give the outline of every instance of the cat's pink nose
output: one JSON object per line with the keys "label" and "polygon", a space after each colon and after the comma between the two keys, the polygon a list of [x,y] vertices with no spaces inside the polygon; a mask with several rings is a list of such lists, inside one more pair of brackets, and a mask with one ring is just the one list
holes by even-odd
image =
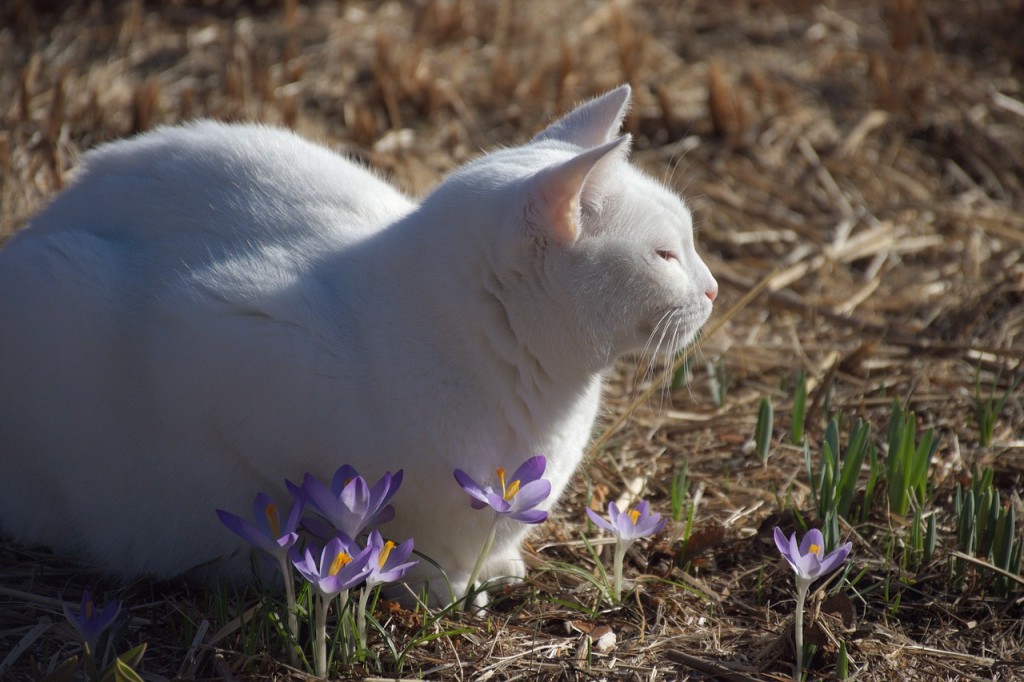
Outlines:
{"label": "cat's pink nose", "polygon": [[716,300],[718,293],[718,286],[716,281],[705,292],[710,301],[714,302]]}

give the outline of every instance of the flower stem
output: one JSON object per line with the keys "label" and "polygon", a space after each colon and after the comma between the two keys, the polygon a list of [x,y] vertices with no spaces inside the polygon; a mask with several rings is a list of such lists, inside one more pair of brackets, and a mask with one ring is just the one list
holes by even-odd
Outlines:
{"label": "flower stem", "polygon": [[279,558],[280,568],[284,581],[286,599],[287,625],[291,640],[288,644],[289,663],[294,667],[298,667],[298,658],[296,648],[298,644],[298,624],[296,612],[297,611],[295,597],[294,582],[292,577],[291,566],[286,555],[282,554]]}
{"label": "flower stem", "polygon": [[805,600],[809,586],[803,584],[798,580],[794,621],[795,665],[795,679],[799,682],[801,678],[803,666],[803,620]]}
{"label": "flower stem", "polygon": [[626,544],[620,540],[616,542],[613,560],[613,599],[616,604],[621,600],[622,584],[624,558],[626,551]]}
{"label": "flower stem", "polygon": [[317,678],[325,678],[327,673],[327,645],[328,641],[326,629],[326,620],[329,603],[325,595],[318,591],[317,598],[317,607],[315,615],[315,639],[314,643],[315,651],[315,665]]}
{"label": "flower stem", "polygon": [[94,652],[87,641],[82,643],[83,651],[83,655],[85,666],[88,672],[87,679],[92,680],[99,680],[100,678]]}
{"label": "flower stem", "polygon": [[464,610],[469,608],[469,597],[472,592],[483,565],[493,546],[496,536],[497,527],[501,517],[496,514],[493,521],[488,535],[483,545],[470,575],[463,598],[467,601],[463,606]]}
{"label": "flower stem", "polygon": [[366,610],[368,598],[372,588],[368,585],[364,585],[360,592],[357,614],[357,628],[359,645],[360,649],[366,649]]}

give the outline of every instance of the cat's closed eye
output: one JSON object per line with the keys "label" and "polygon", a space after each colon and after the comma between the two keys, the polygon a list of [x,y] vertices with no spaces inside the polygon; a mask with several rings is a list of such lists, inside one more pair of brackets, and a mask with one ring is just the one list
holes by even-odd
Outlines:
{"label": "cat's closed eye", "polygon": [[666,261],[672,263],[672,262],[679,263],[679,257],[674,251],[666,249],[656,249],[655,254],[660,258]]}

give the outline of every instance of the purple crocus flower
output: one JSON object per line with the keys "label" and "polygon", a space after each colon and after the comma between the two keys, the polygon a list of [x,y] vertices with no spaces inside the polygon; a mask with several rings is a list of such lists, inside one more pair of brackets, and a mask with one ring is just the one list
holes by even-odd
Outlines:
{"label": "purple crocus flower", "polygon": [[635,540],[657,533],[666,523],[660,513],[652,513],[648,501],[641,501],[633,508],[622,512],[614,501],[608,504],[608,521],[587,507],[586,512],[591,521],[597,526],[614,534],[617,540],[613,559],[612,599],[617,602],[621,599],[622,588],[623,566],[626,551]]}
{"label": "purple crocus flower", "polygon": [[410,568],[416,565],[419,561],[406,562],[413,550],[413,539],[409,539],[398,545],[391,541],[384,541],[379,533],[375,530],[370,533],[368,540],[368,545],[371,549],[368,564],[371,572],[366,579],[368,588],[378,584],[390,583],[400,580]]}
{"label": "purple crocus flower", "polygon": [[787,539],[781,528],[775,527],[774,537],[777,548],[793,569],[796,575],[797,590],[794,620],[795,676],[798,680],[802,678],[803,652],[803,618],[805,599],[812,582],[841,566],[848,556],[852,548],[852,543],[846,543],[825,555],[823,535],[819,529],[813,528],[806,533],[798,545],[795,532]]}
{"label": "purple crocus flower", "polygon": [[370,572],[369,561],[372,547],[360,549],[356,543],[346,536],[339,534],[325,545],[320,553],[319,561],[315,560],[308,546],[302,555],[293,547],[289,554],[295,568],[316,590],[323,597],[329,597],[348,590],[364,581]]}
{"label": "purple crocus flower", "polygon": [[[333,525],[336,530],[351,538],[358,537],[366,528],[386,523],[394,517],[394,508],[388,503],[400,487],[403,473],[400,469],[394,476],[388,471],[371,489],[361,476],[351,466],[343,465],[333,475],[330,489],[307,472],[300,487],[288,481],[286,484],[295,497],[304,499],[312,509]],[[307,526],[313,534],[323,537],[327,529],[315,520]]]}
{"label": "purple crocus flower", "polygon": [[638,503],[635,508],[622,512],[614,501],[608,504],[608,521],[589,508],[585,510],[591,521],[597,526],[614,534],[618,540],[627,546],[637,539],[651,535],[661,530],[666,522],[660,513],[652,513],[648,502],[645,500]]}
{"label": "purple crocus flower", "polygon": [[217,515],[225,526],[247,541],[280,561],[287,555],[288,550],[299,538],[296,532],[303,509],[303,502],[300,497],[295,499],[287,516],[283,521],[277,503],[266,493],[258,493],[253,504],[253,516],[255,524],[249,522],[236,515],[220,509],[216,510]]}
{"label": "purple crocus flower", "polygon": [[361,548],[352,540],[340,532],[324,546],[318,562],[308,547],[300,554],[297,547],[291,548],[289,555],[295,568],[312,585],[317,596],[314,612],[314,652],[316,673],[318,677],[326,677],[328,641],[326,631],[326,620],[330,600],[340,593],[343,607],[347,600],[349,590],[365,580],[371,571],[368,565],[372,547]]}
{"label": "purple crocus flower", "polygon": [[551,482],[541,478],[546,468],[546,457],[535,456],[523,462],[510,477],[506,477],[504,468],[497,468],[496,473],[500,487],[481,486],[462,470],[454,469],[454,477],[461,488],[472,497],[471,507],[478,510],[490,507],[494,512],[490,529],[468,579],[464,596],[467,608],[470,602],[469,598],[476,586],[476,581],[490,552],[496,537],[499,522],[506,517],[522,523],[531,524],[541,523],[547,519],[549,513],[535,508],[550,496]]}
{"label": "purple crocus flower", "polygon": [[369,560],[367,566],[369,573],[366,578],[366,582],[360,593],[356,614],[356,618],[360,647],[366,648],[366,615],[368,599],[375,586],[400,580],[410,568],[416,565],[418,561],[406,562],[413,549],[413,540],[409,539],[398,545],[391,541],[384,541],[379,532],[375,530],[369,534],[367,545],[369,552]]}
{"label": "purple crocus flower", "polygon": [[815,528],[809,530],[798,545],[795,532],[787,539],[781,529],[776,527],[774,531],[774,538],[779,551],[791,566],[796,574],[798,583],[807,586],[816,579],[829,573],[839,567],[847,558],[852,548],[852,543],[846,543],[826,555],[824,553],[824,540],[821,531]]}
{"label": "purple crocus flower", "polygon": [[97,612],[96,606],[88,590],[83,591],[79,613],[76,617],[67,605],[63,606],[65,617],[78,633],[79,637],[86,649],[90,651],[94,649],[97,641],[102,632],[107,629],[119,614],[121,606],[119,602],[115,601],[109,603],[101,611]]}
{"label": "purple crocus flower", "polygon": [[528,459],[516,469],[510,477],[506,477],[504,469],[499,467],[496,471],[500,487],[482,486],[476,483],[468,474],[457,468],[454,472],[455,479],[465,492],[472,497],[471,506],[475,509],[482,509],[489,506],[500,516],[508,516],[517,521],[530,524],[540,523],[547,519],[549,513],[534,508],[549,497],[551,490],[550,482],[541,478],[546,468],[546,457],[536,456]]}

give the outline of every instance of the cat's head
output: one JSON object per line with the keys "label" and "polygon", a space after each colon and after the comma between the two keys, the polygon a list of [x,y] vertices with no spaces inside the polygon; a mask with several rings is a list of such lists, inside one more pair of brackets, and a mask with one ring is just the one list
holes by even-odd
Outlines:
{"label": "cat's head", "polygon": [[474,211],[488,225],[475,225],[474,233],[481,241],[493,277],[488,294],[498,298],[515,336],[539,358],[604,367],[622,353],[645,349],[671,354],[692,340],[709,316],[717,290],[717,283],[694,248],[691,212],[674,192],[628,163],[630,136],[618,133],[630,99],[630,87],[622,86],[573,110],[522,146],[492,153],[465,168],[453,181],[464,183],[465,194],[481,201]]}

